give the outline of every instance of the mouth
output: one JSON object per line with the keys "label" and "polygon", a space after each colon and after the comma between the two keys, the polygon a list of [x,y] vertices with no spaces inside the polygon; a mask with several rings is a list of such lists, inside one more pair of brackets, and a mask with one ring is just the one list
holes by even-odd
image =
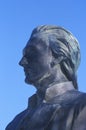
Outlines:
{"label": "mouth", "polygon": [[34,83],[35,81],[39,81],[40,82],[46,77],[48,77],[42,73],[39,73],[35,71],[30,68],[26,68],[25,66],[24,70],[25,76],[25,82],[28,83]]}
{"label": "mouth", "polygon": [[34,80],[35,80],[34,77],[35,77],[31,69],[29,68],[24,68],[25,78],[25,82],[28,84],[33,84]]}
{"label": "mouth", "polygon": [[33,75],[33,72],[31,68],[24,68],[24,69],[25,76],[29,76],[29,77]]}

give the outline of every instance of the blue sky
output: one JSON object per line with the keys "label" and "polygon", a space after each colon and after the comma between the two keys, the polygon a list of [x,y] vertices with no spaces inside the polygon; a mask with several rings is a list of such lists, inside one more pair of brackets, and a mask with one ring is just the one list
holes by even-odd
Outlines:
{"label": "blue sky", "polygon": [[22,50],[30,36],[31,32],[33,28],[39,25],[48,24],[59,25],[64,27],[72,32],[77,38],[80,44],[81,52],[81,62],[80,66],[78,70],[78,78],[79,90],[82,91],[86,92],[86,77],[85,79],[86,70],[85,65],[86,67],[86,43],[85,45],[86,39],[86,1],[84,0],[78,1],[80,0],[6,0],[1,0],[0,3],[0,42],[1,40],[0,47],[0,77],[0,107],[0,130],[4,130],[6,126],[18,113],[22,111],[27,107],[28,97],[30,97],[34,92],[35,94],[35,88],[31,86],[24,83],[24,78],[25,78],[23,70],[23,68],[18,65],[18,63],[22,56]]}

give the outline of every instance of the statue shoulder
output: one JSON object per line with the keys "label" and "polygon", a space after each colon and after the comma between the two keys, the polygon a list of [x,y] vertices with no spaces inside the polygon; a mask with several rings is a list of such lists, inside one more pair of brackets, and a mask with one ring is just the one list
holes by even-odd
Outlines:
{"label": "statue shoulder", "polygon": [[16,116],[7,126],[5,130],[15,130],[15,128],[23,117],[24,117],[27,112],[27,109],[23,111]]}
{"label": "statue shoulder", "polygon": [[17,126],[18,126],[21,121],[27,114],[27,113],[31,112],[30,111],[29,107],[30,109],[30,105],[34,107],[34,106],[36,103],[35,104],[36,100],[35,102],[36,98],[36,94],[32,95],[30,98],[29,96],[28,108],[21,112],[16,116],[15,117],[7,126],[5,130],[15,130]]}
{"label": "statue shoulder", "polygon": [[86,93],[80,92],[80,96],[78,97],[76,102],[78,103],[76,104],[83,107],[86,106]]}
{"label": "statue shoulder", "polygon": [[76,116],[74,123],[74,127],[73,125],[74,130],[76,130],[77,127],[77,130],[85,130],[86,128],[86,93],[82,93],[77,101],[75,109],[75,113],[74,111],[75,114],[75,118]]}

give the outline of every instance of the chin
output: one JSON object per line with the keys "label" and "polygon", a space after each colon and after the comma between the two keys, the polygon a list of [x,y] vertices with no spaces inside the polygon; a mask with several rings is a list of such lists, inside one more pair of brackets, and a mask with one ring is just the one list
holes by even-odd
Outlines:
{"label": "chin", "polygon": [[40,78],[36,76],[34,76],[35,78],[26,77],[25,79],[25,83],[28,84],[36,86],[38,84],[37,81],[39,81]]}
{"label": "chin", "polygon": [[[29,84],[34,85],[35,79],[32,80],[32,79],[29,78],[31,77],[27,78],[27,76],[25,79],[25,83]],[[37,81],[37,80],[36,79],[36,81]]]}
{"label": "chin", "polygon": [[25,78],[25,83],[33,85],[37,84],[37,80],[38,81],[42,78],[44,74],[40,73],[42,74],[30,76],[30,74],[28,77],[28,74]]}
{"label": "chin", "polygon": [[32,84],[32,81],[27,79],[26,77],[25,79],[25,83],[30,84]]}

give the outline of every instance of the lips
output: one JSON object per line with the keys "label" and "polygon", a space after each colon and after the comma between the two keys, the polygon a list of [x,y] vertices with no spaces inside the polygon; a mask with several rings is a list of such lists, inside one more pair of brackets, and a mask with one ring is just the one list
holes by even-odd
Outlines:
{"label": "lips", "polygon": [[32,74],[32,72],[31,68],[27,67],[29,68],[24,68],[24,71],[26,76]]}

